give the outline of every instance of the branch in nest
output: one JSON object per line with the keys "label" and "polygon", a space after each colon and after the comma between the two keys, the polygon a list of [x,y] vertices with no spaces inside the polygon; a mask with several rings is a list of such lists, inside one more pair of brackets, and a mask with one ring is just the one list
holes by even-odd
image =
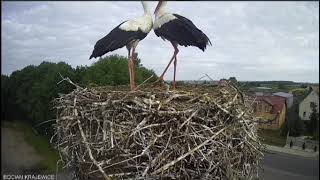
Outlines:
{"label": "branch in nest", "polygon": [[59,71],[59,74],[62,79],[62,80],[57,83],[58,84],[59,84],[64,81],[66,81],[73,85],[78,89],[84,89],[75,83],[71,81],[69,77],[66,78],[61,75]]}

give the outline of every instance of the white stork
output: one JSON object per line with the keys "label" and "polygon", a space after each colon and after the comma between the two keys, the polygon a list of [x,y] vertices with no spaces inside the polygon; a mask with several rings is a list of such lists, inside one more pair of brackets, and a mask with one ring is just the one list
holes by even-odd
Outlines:
{"label": "white stork", "polygon": [[[144,11],[144,15],[135,19],[125,21],[120,24],[116,27],[104,37],[95,43],[94,50],[93,50],[92,54],[89,59],[98,57],[102,56],[107,53],[126,46],[128,53],[128,61],[130,80],[130,86],[131,90],[135,90],[134,71],[134,59],[135,49],[140,41],[145,38],[152,28],[153,23],[152,18],[147,2],[141,0]],[[130,53],[131,50],[131,55]]]}
{"label": "white stork", "polygon": [[180,15],[176,14],[169,13],[165,11],[165,7],[166,1],[159,1],[154,13],[155,13],[155,18],[153,28],[155,33],[159,38],[159,36],[164,40],[166,39],[170,41],[174,48],[174,53],[169,63],[160,77],[160,80],[163,81],[163,77],[174,58],[174,72],[173,87],[175,90],[175,83],[176,71],[177,59],[176,57],[179,51],[178,49],[178,45],[185,46],[195,46],[204,51],[209,43],[211,45],[209,38],[188,19]]}

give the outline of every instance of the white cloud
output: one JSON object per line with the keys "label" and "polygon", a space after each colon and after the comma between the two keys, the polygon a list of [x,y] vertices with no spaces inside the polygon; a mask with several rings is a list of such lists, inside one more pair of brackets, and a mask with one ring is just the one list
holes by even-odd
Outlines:
{"label": "white cloud", "polygon": [[[211,40],[213,45],[204,52],[194,47],[179,47],[177,79],[198,79],[204,74],[208,74],[215,79],[226,78],[234,76],[241,80],[285,80],[319,82],[319,13],[319,3],[313,2],[167,2],[167,11],[183,15],[193,21]],[[64,60],[73,66],[82,65],[90,65],[93,61],[87,60],[96,41],[104,36],[117,25],[127,19],[141,15],[143,11],[140,2],[99,2],[4,2],[2,8],[2,73],[9,74],[30,64],[38,64],[44,60],[58,61]],[[157,37],[153,31],[136,47],[143,64],[147,67],[154,69],[156,73],[160,75],[172,56],[173,49],[170,43]],[[173,67],[169,68],[166,79],[173,79]],[[126,49],[122,48],[113,52],[126,56]],[[153,12],[157,2],[149,2]]]}

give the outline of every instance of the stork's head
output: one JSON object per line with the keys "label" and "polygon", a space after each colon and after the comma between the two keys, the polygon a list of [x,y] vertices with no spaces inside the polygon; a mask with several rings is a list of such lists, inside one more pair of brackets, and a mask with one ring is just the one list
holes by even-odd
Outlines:
{"label": "stork's head", "polygon": [[161,11],[162,7],[164,7],[166,5],[167,1],[159,1],[154,12],[154,14],[157,14],[160,9]]}

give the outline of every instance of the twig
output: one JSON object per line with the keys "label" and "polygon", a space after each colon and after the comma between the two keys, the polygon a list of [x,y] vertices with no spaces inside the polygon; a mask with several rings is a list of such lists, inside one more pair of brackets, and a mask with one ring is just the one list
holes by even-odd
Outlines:
{"label": "twig", "polygon": [[66,81],[73,85],[78,89],[83,89],[83,88],[71,81],[69,77],[65,78],[60,74],[60,71],[59,74],[62,79],[62,80],[57,83],[58,84],[59,84],[64,81]]}
{"label": "twig", "polygon": [[163,166],[159,169],[155,171],[152,173],[150,174],[154,175],[166,170],[171,166],[180,161],[189,155],[193,153],[197,150],[204,146],[205,145],[218,135],[226,129],[228,127],[226,127],[220,130],[216,133],[213,136],[202,143],[185,154],[184,154],[173,161]]}
{"label": "twig", "polygon": [[49,122],[56,121],[56,119],[50,119],[52,120],[48,120],[37,124],[33,127],[37,127],[41,125]]}
{"label": "twig", "polygon": [[105,179],[108,180],[111,178],[109,177],[108,177],[104,171],[96,160],[93,156],[92,152],[87,141],[82,128],[81,125],[81,124],[80,120],[76,120],[78,121],[79,132],[80,131],[83,141],[88,151],[89,155],[89,156],[92,161],[102,174]]}
{"label": "twig", "polygon": [[198,113],[199,109],[196,110],[196,111],[191,114],[189,118],[180,125],[179,129],[180,129],[188,122],[190,122],[188,121],[192,119],[192,117],[193,117]]}
{"label": "twig", "polygon": [[145,83],[153,77],[155,75],[152,75],[144,81],[135,88],[135,90],[137,90]]}
{"label": "twig", "polygon": [[214,81],[208,74],[205,74],[213,83]]}

